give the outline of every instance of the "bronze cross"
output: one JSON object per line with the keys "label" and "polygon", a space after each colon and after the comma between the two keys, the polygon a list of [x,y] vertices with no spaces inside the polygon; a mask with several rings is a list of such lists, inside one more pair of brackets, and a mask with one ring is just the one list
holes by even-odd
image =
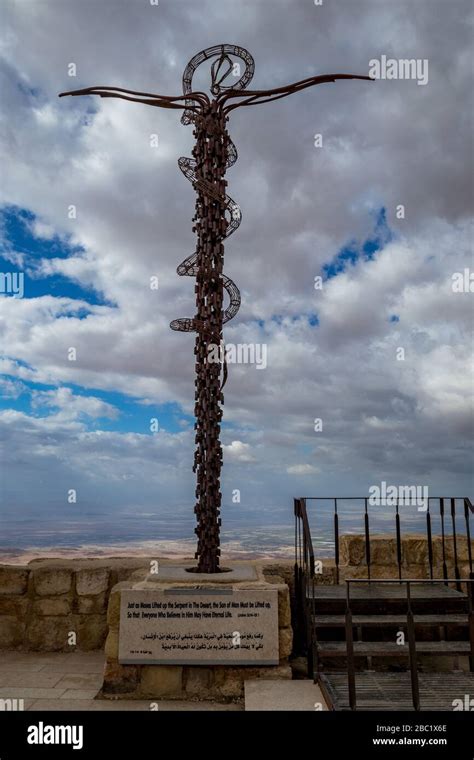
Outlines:
{"label": "bronze cross", "polygon": [[[210,350],[223,346],[223,325],[236,315],[240,307],[240,293],[234,282],[223,273],[224,241],[241,223],[241,209],[226,193],[225,172],[237,161],[237,151],[228,134],[227,125],[230,112],[237,108],[258,105],[289,96],[309,87],[342,79],[371,80],[371,77],[348,74],[331,74],[311,77],[282,87],[263,90],[246,89],[254,75],[254,60],[248,51],[238,45],[222,44],[205,49],[191,59],[183,73],[183,95],[167,96],[112,87],[99,86],[61,93],[60,96],[96,95],[123,99],[156,107],[182,110],[181,123],[194,125],[195,144],[192,158],[180,157],[177,164],[197,193],[193,230],[197,236],[197,249],[178,266],[177,274],[196,277],[196,316],[174,319],[170,325],[173,330],[196,333],[194,354],[196,358],[195,399],[195,450],[193,471],[197,473],[195,514],[197,519],[196,533],[198,538],[196,557],[198,563],[193,572],[215,573],[225,570],[219,566],[220,550],[221,503],[220,478],[222,463],[222,449],[220,439],[220,425],[222,417],[223,389],[227,376],[225,353],[223,362],[209,362]],[[194,71],[206,60],[211,60],[211,98],[204,92],[191,90]],[[223,84],[231,74],[241,75],[230,85]],[[223,308],[223,290],[229,297],[227,308]],[[231,56],[244,63],[244,72],[240,74],[240,63],[235,63]]]}

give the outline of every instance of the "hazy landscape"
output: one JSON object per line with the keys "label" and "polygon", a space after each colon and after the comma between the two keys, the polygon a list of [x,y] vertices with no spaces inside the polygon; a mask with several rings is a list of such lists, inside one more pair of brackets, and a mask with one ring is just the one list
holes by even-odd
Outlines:
{"label": "hazy landscape", "polygon": [[[4,522],[0,539],[0,561],[8,563],[25,562],[38,557],[91,557],[128,556],[193,557],[195,549],[193,508],[186,505],[152,513],[132,508],[114,515],[104,515],[100,508],[89,510],[82,518],[46,517],[34,519],[30,516],[23,518],[13,514]],[[244,508],[239,505],[232,505],[223,508],[222,552],[225,556],[244,559],[255,557],[294,557],[294,525],[291,505],[276,507]],[[334,545],[332,505],[308,502],[309,521],[317,556],[330,556]],[[339,508],[339,533],[364,533],[363,514],[358,504],[350,503]],[[369,511],[371,533],[395,533],[394,509],[387,507],[374,507]],[[426,515],[409,506],[400,509],[402,532],[426,532]],[[433,510],[432,521],[434,534],[440,532],[439,517]],[[464,533],[462,521],[458,519],[457,532]],[[450,532],[449,521],[446,532]]]}

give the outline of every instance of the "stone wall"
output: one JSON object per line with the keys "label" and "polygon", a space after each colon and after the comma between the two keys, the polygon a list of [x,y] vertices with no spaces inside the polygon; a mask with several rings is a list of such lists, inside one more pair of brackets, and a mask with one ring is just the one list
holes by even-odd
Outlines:
{"label": "stone wall", "polygon": [[[428,540],[424,534],[408,534],[402,538],[402,577],[418,579],[429,578]],[[396,538],[385,535],[370,535],[371,578],[398,578],[397,547]],[[360,535],[346,535],[341,537],[340,546],[340,580],[347,578],[367,578],[367,568],[365,556],[365,537]],[[457,536],[456,542],[459,569],[461,577],[469,578],[468,545],[466,536]],[[443,579],[443,554],[441,536],[433,536],[433,577]],[[445,553],[448,577],[455,578],[454,547],[452,536],[445,536]],[[474,542],[471,540],[471,548],[474,556]]]}
{"label": "stone wall", "polygon": [[101,560],[36,560],[25,566],[0,565],[0,649],[23,649],[33,651],[86,651],[103,648],[107,633],[106,613],[111,588],[118,582],[128,578],[138,567],[149,567],[149,559],[135,559]]}
{"label": "stone wall", "polygon": [[[36,651],[87,651],[103,648],[108,633],[107,612],[111,590],[118,583],[128,580],[134,572],[149,570],[151,562],[155,562],[157,558],[135,558],[51,560],[35,560],[24,566],[10,565],[0,565],[0,649]],[[292,581],[292,561],[279,564],[271,562],[270,571],[274,582],[283,581],[275,575],[278,570]],[[266,562],[260,561],[259,565],[266,566]]]}
{"label": "stone wall", "polygon": [[[136,570],[147,570],[156,557],[86,560],[35,560],[25,566],[0,565],[0,649],[21,649],[33,651],[68,651],[100,649],[104,646],[108,631],[107,612],[111,590],[116,584],[128,580]],[[396,578],[398,573],[395,537],[373,535],[371,539],[371,577],[376,578]],[[359,535],[341,536],[340,583],[346,578],[367,577],[364,536]],[[402,541],[403,577],[429,578],[427,539],[421,535],[406,535]],[[267,582],[286,583],[293,599],[293,560],[260,560],[256,564],[260,566]],[[320,573],[316,577],[317,583],[334,584],[337,577],[333,559],[323,559]],[[457,545],[461,576],[468,577],[469,572],[467,539],[458,535]],[[442,578],[442,547],[440,537],[433,537],[435,577]],[[454,554],[452,536],[446,536],[446,557],[449,575],[454,577]]]}

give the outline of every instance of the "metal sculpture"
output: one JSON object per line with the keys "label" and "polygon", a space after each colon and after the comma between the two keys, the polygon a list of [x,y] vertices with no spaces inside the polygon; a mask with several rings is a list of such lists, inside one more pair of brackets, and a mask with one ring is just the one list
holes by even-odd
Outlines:
{"label": "metal sculpture", "polygon": [[[223,325],[236,315],[240,307],[240,293],[234,282],[223,273],[224,240],[238,228],[241,222],[241,209],[226,193],[225,172],[237,161],[237,151],[230,138],[226,127],[230,112],[235,109],[270,102],[319,84],[333,82],[340,79],[356,79],[371,80],[369,76],[337,74],[312,77],[278,88],[263,90],[246,90],[254,75],[254,61],[248,50],[228,43],[205,49],[190,60],[183,74],[183,95],[174,97],[101,86],[63,93],[59,96],[98,95],[103,98],[114,97],[158,107],[183,110],[181,122],[186,125],[193,124],[196,141],[192,158],[182,157],[178,160],[179,169],[192,184],[197,194],[193,230],[197,236],[196,250],[177,267],[178,275],[196,277],[196,315],[192,318],[177,318],[170,325],[173,330],[196,333],[194,354],[196,358],[195,399],[195,451],[193,471],[197,473],[195,514],[197,518],[197,566],[194,570],[205,573],[219,573],[221,509],[220,475],[222,464],[222,449],[220,441],[220,425],[222,417],[223,388],[227,378],[225,355],[222,363],[209,361],[210,349],[223,344]],[[205,92],[191,90],[193,77],[198,66],[211,59],[211,100]],[[223,309],[223,290],[229,295],[229,305]],[[235,76],[232,85],[222,84],[231,75]]]}

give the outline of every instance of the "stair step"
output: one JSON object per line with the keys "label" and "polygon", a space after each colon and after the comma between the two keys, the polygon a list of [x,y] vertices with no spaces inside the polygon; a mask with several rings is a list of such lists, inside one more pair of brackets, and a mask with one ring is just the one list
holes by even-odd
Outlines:
{"label": "stair step", "polygon": [[[407,594],[407,587],[403,580],[399,583],[384,584],[375,582],[351,584],[350,593],[351,600],[377,601],[406,600]],[[421,579],[419,583],[411,584],[411,598],[435,602],[451,599],[468,599],[466,594],[442,583],[436,584],[423,583]],[[337,585],[316,585],[307,587],[307,599],[313,598],[318,601],[325,601],[346,600],[346,583]]]}
{"label": "stair step", "polygon": [[[389,614],[385,615],[374,614],[360,615],[355,614],[352,619],[353,626],[363,625],[368,626],[381,627],[399,625],[407,625],[407,620],[406,615]],[[414,619],[416,625],[438,626],[447,625],[462,625],[464,626],[468,624],[468,617],[464,614],[415,614]],[[336,628],[345,626],[345,615],[321,615],[317,614],[311,618],[316,628]]]}
{"label": "stair step", "polygon": [[[407,590],[405,584],[354,584],[350,591],[350,603],[353,614],[406,614],[407,602]],[[432,585],[421,583],[411,586],[411,594],[412,606],[414,613],[435,614],[440,610],[445,614],[461,614],[467,610],[467,595],[443,584],[436,584]],[[308,599],[313,606],[313,611],[319,615],[344,614],[346,605],[346,586],[316,586],[308,590]]]}
{"label": "stair step", "polygon": [[[364,710],[409,711],[413,710],[410,673],[406,671],[397,673],[371,672],[357,672],[355,679],[356,683],[357,709]],[[432,710],[453,711],[454,700],[464,700],[464,696],[474,694],[474,673],[458,672],[428,673],[418,673],[421,710]],[[349,710],[348,681],[347,672],[320,673],[319,680],[330,709]]]}
{"label": "stair step", "polygon": [[[354,656],[376,656],[407,657],[409,653],[408,642],[403,645],[392,642],[354,642]],[[416,642],[416,654],[446,655],[470,655],[470,646],[469,642],[459,641],[453,641],[425,642]],[[319,656],[324,657],[345,657],[347,653],[346,642],[334,642],[318,641],[316,645]]]}

